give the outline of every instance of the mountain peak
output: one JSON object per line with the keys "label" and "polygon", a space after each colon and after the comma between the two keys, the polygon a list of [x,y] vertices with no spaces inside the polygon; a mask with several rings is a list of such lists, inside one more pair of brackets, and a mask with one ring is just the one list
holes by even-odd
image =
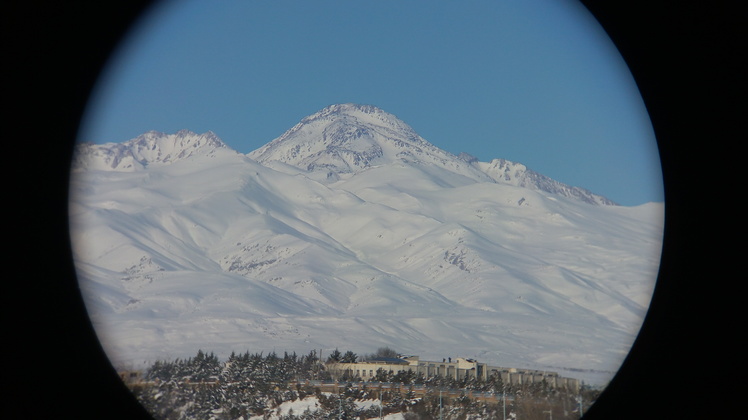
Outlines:
{"label": "mountain peak", "polygon": [[366,105],[351,103],[338,104],[330,105],[313,114],[302,119],[300,123],[307,123],[322,118],[352,118],[374,124],[403,128],[403,126],[410,130],[409,126],[392,114],[372,105]]}
{"label": "mountain peak", "polygon": [[384,114],[391,115],[382,110],[382,109],[372,105],[349,103],[344,103],[340,104],[333,104],[326,107],[309,117],[318,115],[341,114],[345,114],[354,115],[359,113],[370,114]]}
{"label": "mountain peak", "polygon": [[452,155],[439,149],[422,138],[409,126],[397,117],[374,106],[347,103],[331,105],[304,118],[292,128],[276,139],[249,154],[251,158],[261,162],[278,161],[295,166],[308,171],[323,170],[329,174],[355,173],[369,167],[401,160],[411,161],[440,159],[444,159]]}
{"label": "mountain peak", "polygon": [[225,148],[227,147],[217,135],[211,131],[201,134],[196,133],[186,129],[183,129],[173,134],[168,134],[156,131],[150,131],[122,144],[132,147],[139,147],[152,150],[156,148],[166,151],[181,151],[190,149],[207,148]]}
{"label": "mountain peak", "polygon": [[77,145],[73,162],[73,170],[99,168],[129,171],[143,168],[152,164],[169,164],[192,156],[203,155],[212,155],[219,149],[231,150],[212,130],[202,134],[198,134],[189,130],[184,129],[172,134],[152,130],[122,143],[93,144],[87,143]]}
{"label": "mountain peak", "polygon": [[303,118],[298,124],[286,132],[279,138],[284,138],[295,132],[302,127],[317,122],[326,122],[360,126],[365,125],[398,132],[406,137],[409,141],[428,143],[423,139],[407,124],[394,115],[372,105],[364,105],[352,103],[337,104],[330,105],[313,114]]}

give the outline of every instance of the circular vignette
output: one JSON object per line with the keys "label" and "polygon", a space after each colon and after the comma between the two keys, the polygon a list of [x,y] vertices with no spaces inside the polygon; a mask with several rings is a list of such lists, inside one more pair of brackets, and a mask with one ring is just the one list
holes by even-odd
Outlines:
{"label": "circular vignette", "polygon": [[[666,175],[665,185],[668,208],[672,206],[678,207],[680,197],[677,185],[671,177],[681,169],[670,157],[669,152],[675,149],[670,134],[678,130],[669,124],[677,126],[670,115],[662,109],[674,105],[666,99],[667,105],[663,105],[657,94],[663,91],[654,84],[662,82],[665,71],[661,69],[673,66],[662,58],[657,59],[655,55],[648,55],[652,50],[647,48],[646,42],[661,36],[666,27],[659,22],[647,22],[640,10],[632,12],[624,6],[618,6],[629,13],[616,13],[615,5],[601,8],[595,6],[593,2],[586,2],[604,26],[618,46],[629,64],[647,103],[657,135],[663,161],[663,169]],[[673,362],[667,360],[673,355],[670,351],[683,344],[683,337],[677,334],[669,336],[674,341],[665,341],[655,336],[664,329],[661,309],[653,309],[646,321],[642,333],[644,341],[639,340],[632,351],[633,355],[627,362],[623,369],[633,369],[635,373],[628,373],[622,377],[623,385],[611,383],[610,393],[619,393],[617,386],[627,390],[635,389],[641,393],[654,395],[662,391],[658,387],[657,391],[640,383],[642,368],[652,367],[654,362],[658,362],[659,368],[669,370],[677,378],[684,376],[676,372]],[[652,301],[655,308],[660,306],[659,296],[660,285],[670,291],[669,277],[679,268],[669,265],[682,249],[673,245],[669,237],[682,219],[668,212],[665,253],[663,257],[663,266],[656,293],[656,299]],[[628,25],[632,22],[640,22],[639,28],[651,28],[646,39],[637,36]],[[615,404],[609,396],[604,395],[599,402],[601,412],[606,404]],[[84,65],[89,69],[101,69],[102,62],[97,60],[96,64]],[[689,36],[684,35],[685,29],[677,26],[675,32],[683,35],[683,40],[689,40]],[[642,344],[650,356],[643,356],[638,349]],[[83,96],[78,91],[70,95],[79,99]],[[80,62],[85,64],[86,60],[81,52]],[[672,302],[665,302],[668,308],[673,308]],[[676,305],[675,310],[680,314],[682,308]],[[115,45],[112,43],[102,50],[110,49]],[[86,27],[86,23],[82,22],[79,27]],[[122,16],[110,16],[110,18],[122,18]],[[74,22],[76,18],[70,17],[69,21]],[[122,35],[120,29],[115,37]],[[131,21],[132,15],[124,21]],[[672,85],[665,83],[665,89]],[[593,410],[590,415],[598,414]],[[668,251],[671,246],[676,249]],[[620,46],[629,43],[625,48]],[[659,350],[654,348],[662,345]],[[101,15],[107,15],[102,10]],[[665,413],[664,407],[660,412]],[[82,105],[79,110],[82,114]]]}

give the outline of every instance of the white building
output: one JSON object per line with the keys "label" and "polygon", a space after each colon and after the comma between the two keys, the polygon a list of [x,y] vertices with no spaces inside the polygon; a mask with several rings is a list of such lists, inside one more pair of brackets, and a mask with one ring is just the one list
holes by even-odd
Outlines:
{"label": "white building", "polygon": [[402,371],[411,371],[417,374],[423,374],[426,378],[438,376],[460,380],[471,377],[483,380],[487,380],[492,373],[499,374],[503,383],[520,385],[545,382],[552,387],[562,387],[570,389],[576,392],[580,389],[578,379],[559,377],[556,372],[497,367],[489,366],[469,358],[444,359],[440,362],[436,361],[421,361],[418,356],[395,358],[379,358],[352,363],[334,362],[326,364],[326,368],[335,380],[345,377],[350,378],[359,378],[364,381],[370,381],[374,380],[379,369],[395,374]]}

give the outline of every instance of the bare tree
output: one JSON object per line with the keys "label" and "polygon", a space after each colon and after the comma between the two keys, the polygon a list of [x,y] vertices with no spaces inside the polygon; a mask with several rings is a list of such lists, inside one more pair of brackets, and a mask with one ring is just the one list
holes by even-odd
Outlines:
{"label": "bare tree", "polygon": [[398,352],[390,348],[385,346],[386,347],[379,347],[375,353],[371,354],[365,356],[365,359],[388,358],[395,358],[399,356]]}

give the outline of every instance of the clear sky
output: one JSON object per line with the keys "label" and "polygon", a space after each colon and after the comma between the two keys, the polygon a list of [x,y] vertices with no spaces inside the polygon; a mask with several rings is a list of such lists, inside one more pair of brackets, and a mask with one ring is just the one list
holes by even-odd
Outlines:
{"label": "clear sky", "polygon": [[626,65],[605,32],[582,5],[573,0],[469,0],[465,1],[335,0],[170,0],[158,3],[145,14],[113,56],[98,83],[82,125],[78,140],[98,143],[126,141],[150,130],[172,133],[185,128],[199,133],[212,131],[238,152],[248,153],[282,134],[304,117],[332,104],[349,102],[374,105],[399,117],[429,142],[451,153],[469,152],[483,162],[499,157],[524,164],[529,168],[567,184],[586,188],[626,206],[664,200],[661,171],[654,133],[638,89]]}

